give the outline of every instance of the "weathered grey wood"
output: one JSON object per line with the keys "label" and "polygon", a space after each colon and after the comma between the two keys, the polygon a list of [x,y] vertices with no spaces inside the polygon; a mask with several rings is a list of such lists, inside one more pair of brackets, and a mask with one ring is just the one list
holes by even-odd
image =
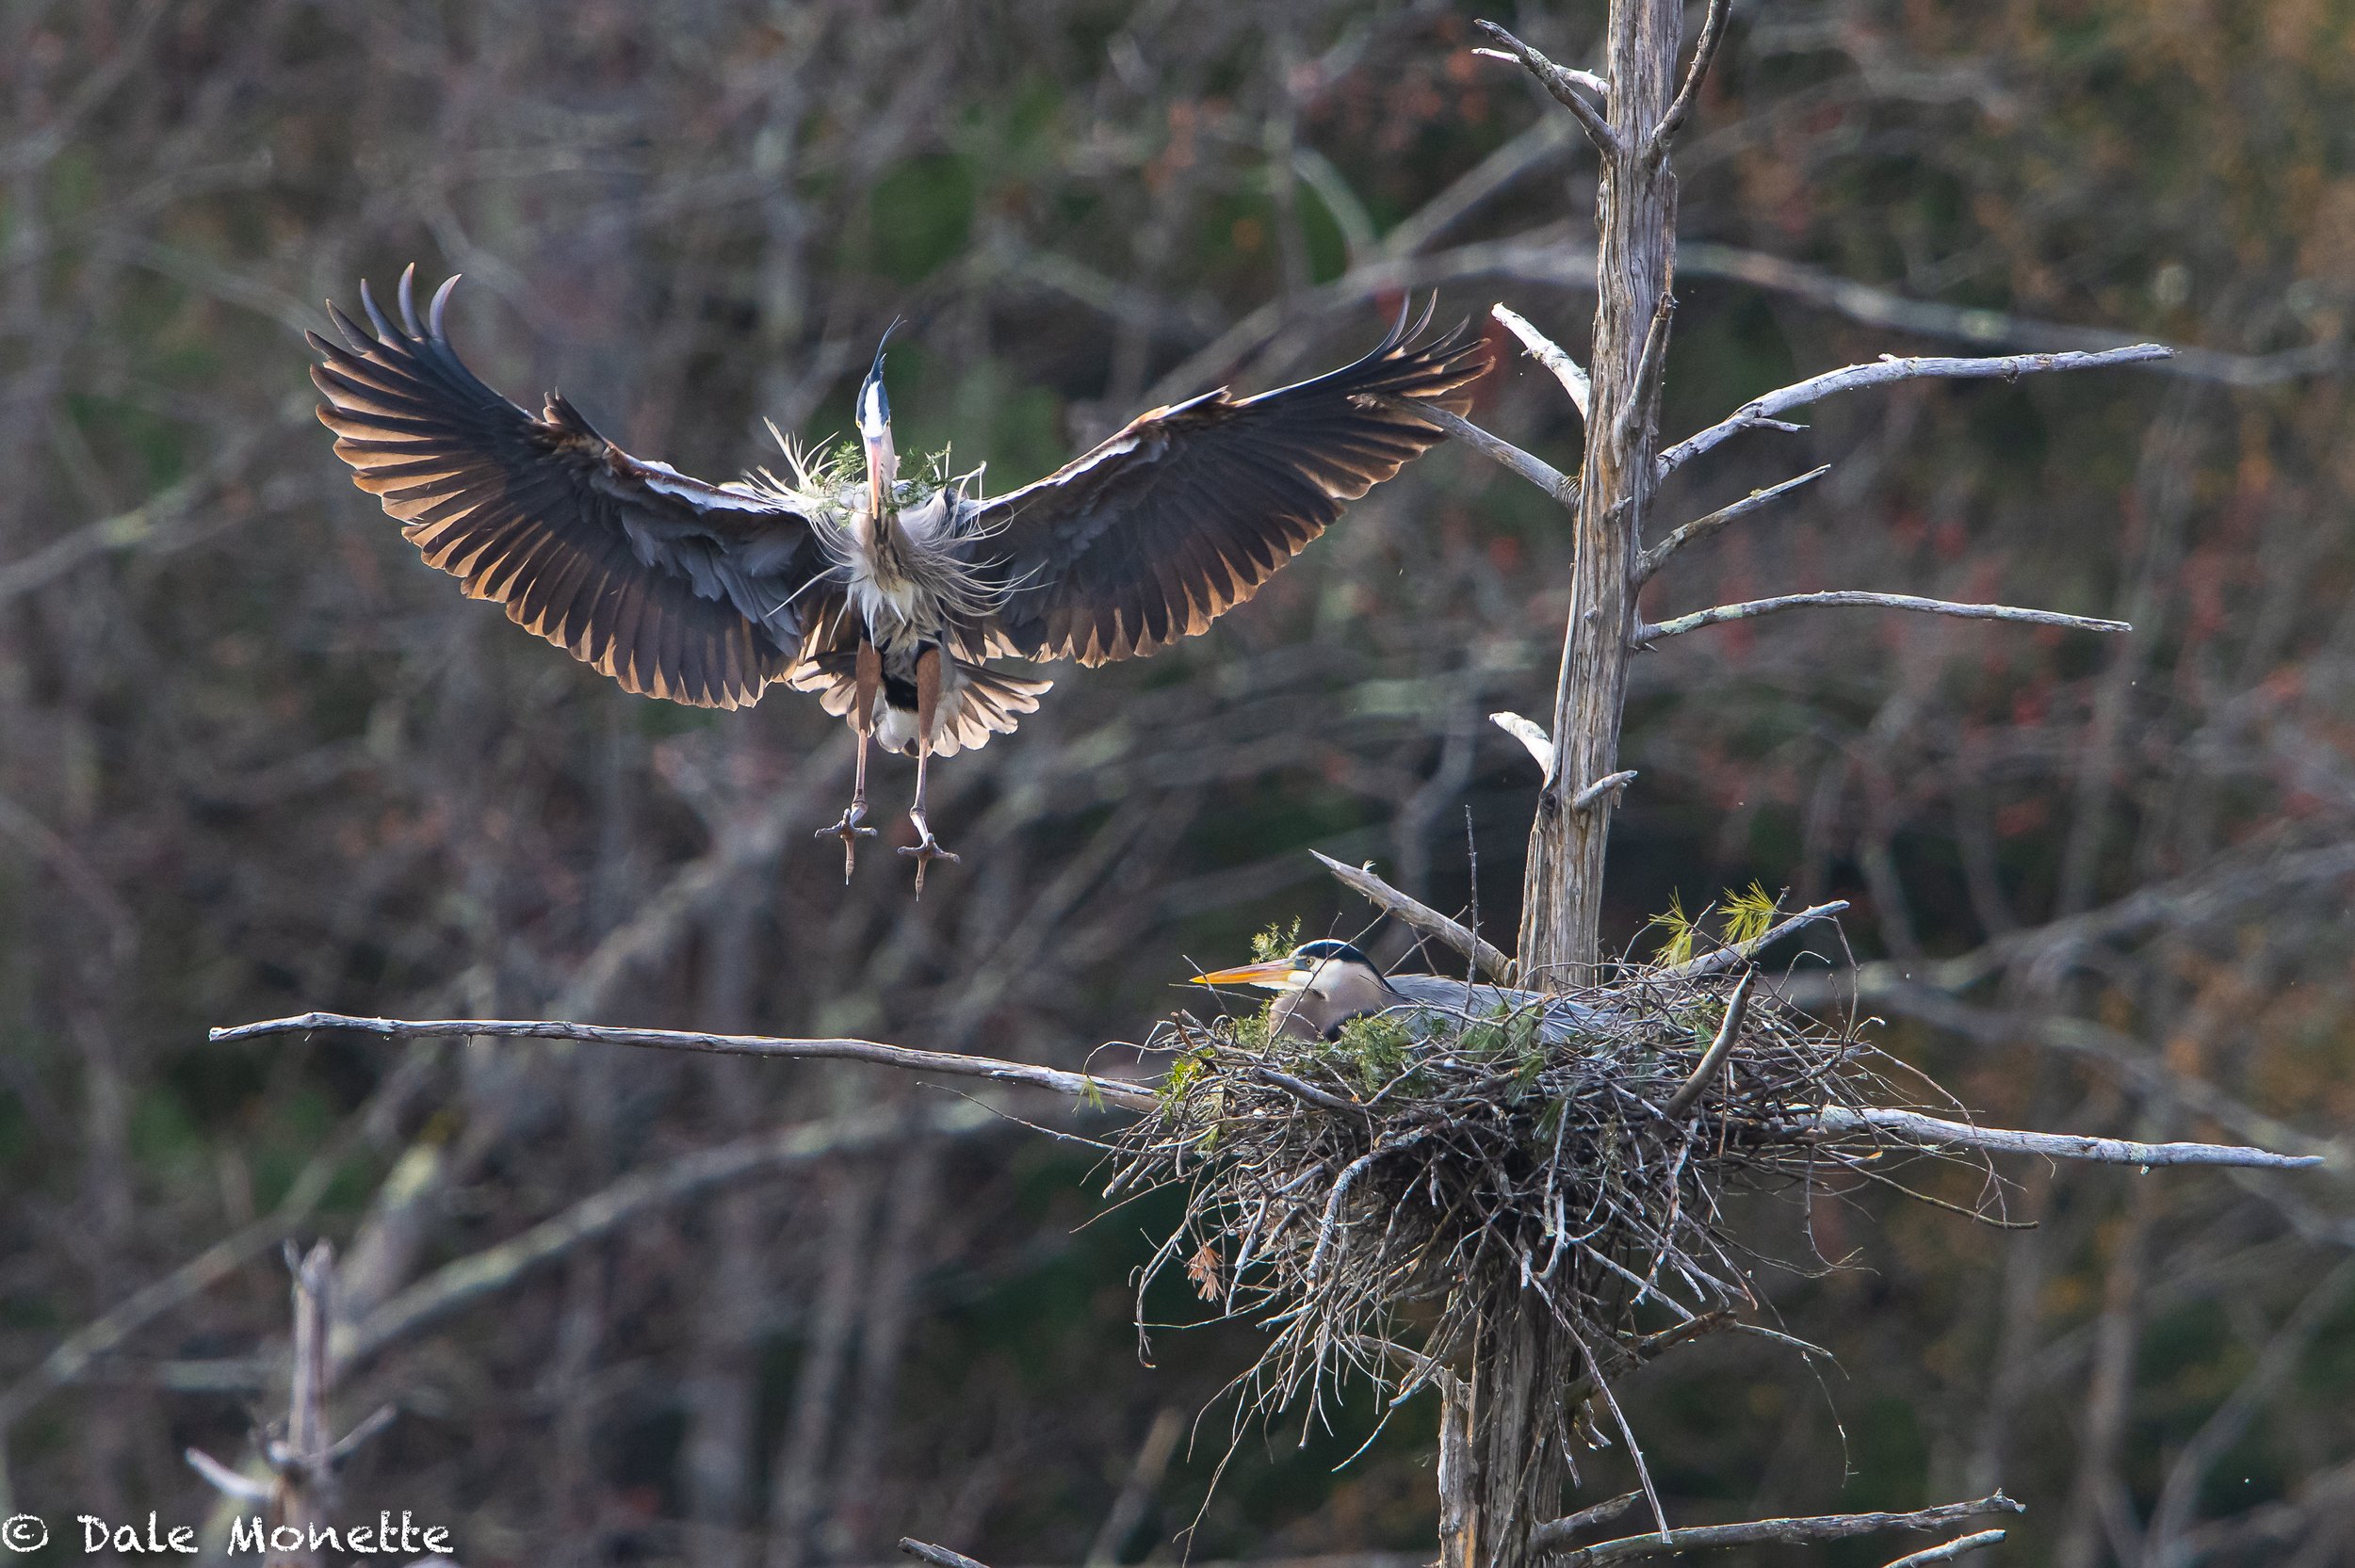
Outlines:
{"label": "weathered grey wood", "polygon": [[1473,1384],[1442,1370],[1436,1378],[1441,1393],[1437,1483],[1439,1495],[1440,1568],[1480,1568],[1476,1474],[1472,1445],[1476,1414],[1472,1401]]}
{"label": "weathered grey wood", "polygon": [[1513,962],[1509,957],[1459,922],[1434,910],[1389,885],[1368,868],[1350,865],[1311,849],[1312,856],[1337,879],[1411,928],[1442,943],[1474,962],[1501,984],[1515,984]]}
{"label": "weathered grey wood", "polygon": [[1695,1549],[1762,1544],[1815,1544],[1896,1530],[1933,1530],[1961,1520],[1995,1513],[2024,1513],[2024,1506],[1998,1491],[1987,1497],[1904,1513],[1879,1512],[1766,1519],[1729,1525],[1694,1527],[1676,1530],[1671,1538],[1659,1534],[1623,1538],[1568,1550],[1553,1560],[1564,1568],[1594,1568],[1597,1564],[1674,1555]]}
{"label": "weathered grey wood", "polygon": [[[1551,727],[1554,754],[1535,816],[1526,865],[1518,953],[1522,985],[1555,991],[1596,976],[1604,854],[1618,791],[1574,795],[1619,772],[1617,743],[1635,630],[1640,542],[1658,479],[1658,370],[1667,348],[1678,191],[1662,132],[1678,88],[1682,0],[1614,0],[1606,34],[1606,135],[1587,126],[1599,151],[1597,306],[1584,412],[1585,445],[1573,521],[1572,590]],[[1591,1369],[1578,1346],[1537,1300],[1508,1284],[1498,1287],[1473,1382],[1477,1505],[1463,1533],[1478,1544],[1478,1568],[1527,1568],[1540,1558],[1534,1528],[1557,1514],[1568,1471],[1560,1393]],[[1506,34],[1502,40],[1567,103],[1573,96]]]}
{"label": "weathered grey wood", "polygon": [[1616,801],[1609,794],[1582,811],[1569,810],[1568,793],[1620,771],[1616,751],[1635,614],[1637,545],[1657,483],[1657,375],[1644,375],[1648,341],[1655,367],[1665,354],[1669,325],[1662,313],[1672,286],[1677,186],[1666,157],[1650,152],[1677,89],[1682,8],[1673,0],[1624,0],[1613,7],[1606,45],[1610,138],[1600,152],[1598,290],[1584,464],[1573,528],[1572,596],[1552,722],[1555,762],[1538,803],[1528,854],[1519,949],[1523,983],[1549,990],[1588,979],[1597,962],[1603,859]]}
{"label": "weathered grey wood", "polygon": [[905,1070],[1019,1084],[1133,1109],[1150,1109],[1158,1103],[1151,1091],[1119,1080],[960,1053],[919,1050],[857,1039],[796,1039],[608,1026],[550,1020],[399,1020],[316,1012],[210,1030],[211,1043],[221,1043],[272,1035],[348,1030],[393,1038],[493,1038],[541,1039],[732,1055],[865,1061]]}

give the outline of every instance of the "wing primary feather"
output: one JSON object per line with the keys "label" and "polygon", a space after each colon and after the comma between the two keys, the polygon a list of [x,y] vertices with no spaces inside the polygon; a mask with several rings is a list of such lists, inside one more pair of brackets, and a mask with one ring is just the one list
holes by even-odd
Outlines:
{"label": "wing primary feather", "polygon": [[707,483],[633,458],[606,440],[560,396],[537,418],[476,378],[447,340],[447,310],[458,279],[445,278],[420,309],[415,267],[409,267],[388,302],[362,283],[359,317],[328,301],[333,336],[310,333],[320,421],[335,434],[334,449],[431,566],[456,576],[468,596],[498,602],[511,619],[632,689],[709,705],[739,706],[790,665],[802,639],[808,590],[833,568],[804,512],[785,493]]}
{"label": "wing primary feather", "polygon": [[405,333],[413,341],[419,340],[425,335],[420,326],[414,303],[414,284],[415,266],[414,261],[404,268],[399,280],[398,290],[398,301]]}
{"label": "wing primary feather", "polygon": [[430,302],[428,320],[430,337],[437,342],[447,342],[445,320],[447,303],[462,274],[453,273],[438,287]]}
{"label": "wing primary feather", "polygon": [[360,285],[360,295],[364,310],[373,329],[376,345],[383,346],[397,335],[374,299],[369,283],[364,279]]}

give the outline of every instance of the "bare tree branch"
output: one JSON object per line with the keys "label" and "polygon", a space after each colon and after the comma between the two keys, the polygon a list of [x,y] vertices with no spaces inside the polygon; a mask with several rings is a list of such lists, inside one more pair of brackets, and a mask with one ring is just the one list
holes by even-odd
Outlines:
{"label": "bare tree branch", "polygon": [[1661,452],[1656,470],[1662,477],[1742,430],[1759,425],[1787,410],[1806,406],[1827,396],[1901,380],[1922,379],[2014,379],[2023,374],[2087,369],[2168,359],[2173,351],[2159,344],[2146,343],[2110,349],[1978,358],[1887,357],[1871,364],[1850,365],[1770,392],[1746,404],[1728,418]]}
{"label": "bare tree branch", "polygon": [[[1602,114],[1580,93],[1581,77],[1591,83],[1594,79],[1585,73],[1572,73],[1496,24],[1482,20],[1473,24],[1497,41],[1535,76],[1548,91],[1575,116],[1598,150],[1606,156],[1616,155],[1620,150],[1619,138]],[[1486,52],[1492,57],[1500,57],[1492,52]]]}
{"label": "bare tree branch", "polygon": [[1993,1513],[2025,1511],[2024,1507],[1999,1491],[1976,1501],[1944,1505],[1908,1513],[1876,1512],[1768,1519],[1730,1525],[1695,1527],[1675,1530],[1671,1539],[1658,1532],[1600,1543],[1566,1551],[1553,1560],[1558,1568],[1590,1568],[1596,1564],[1679,1553],[1700,1548],[1762,1544],[1814,1544],[1892,1530],[1931,1530],[1959,1520]]}
{"label": "bare tree branch", "polygon": [[1607,796],[1624,789],[1641,775],[1635,770],[1624,769],[1604,776],[1584,786],[1569,801],[1570,810],[1581,812],[1590,810]]}
{"label": "bare tree branch", "polygon": [[936,1568],[986,1568],[983,1563],[944,1547],[902,1537],[899,1543],[900,1550],[909,1556],[933,1565]]}
{"label": "bare tree branch", "polygon": [[2325,1164],[2324,1156],[2282,1155],[2252,1147],[2190,1142],[2150,1143],[2084,1135],[2045,1133],[1982,1127],[1894,1108],[1826,1107],[1806,1121],[1788,1124],[1786,1130],[1796,1132],[1820,1131],[1835,1135],[1869,1130],[1892,1132],[1921,1147],[1965,1147],[1993,1152],[2038,1155],[2049,1158],[2144,1167],[2173,1166],[2230,1166],[2278,1169],[2311,1169]]}
{"label": "bare tree branch", "polygon": [[2001,621],[2097,632],[2120,633],[2132,631],[2130,622],[2002,605],[1957,603],[1917,596],[1860,590],[1831,590],[1786,595],[1704,609],[1661,622],[1639,625],[1633,640],[1638,647],[1647,647],[1658,640],[1725,622],[1746,620],[1801,607],[1869,607],[1903,610],[1967,619]]}
{"label": "bare tree branch", "polygon": [[[1907,966],[1884,961],[1860,964],[1843,980],[1860,1001],[1988,1045],[2026,1043],[2097,1062],[2140,1094],[2162,1096],[2243,1138],[2297,1153],[2342,1157],[2355,1156],[2355,1143],[2317,1137],[2263,1112],[2202,1079],[2171,1068],[2159,1051],[2132,1036],[2083,1018],[1976,1007],[1910,975]],[[1829,999],[1835,987],[1824,983],[1821,994]],[[1793,998],[1808,1006],[1804,990]]]}
{"label": "bare tree branch", "polygon": [[1384,399],[1445,429],[1452,437],[1468,445],[1535,485],[1567,507],[1575,505],[1579,481],[1563,474],[1540,459],[1515,446],[1446,409],[1408,399]]}
{"label": "bare tree branch", "polygon": [[1596,1503],[1564,1517],[1540,1525],[1534,1533],[1533,1546],[1541,1552],[1567,1543],[1568,1537],[1580,1530],[1608,1523],[1625,1513],[1645,1496],[1640,1489]]}
{"label": "bare tree branch", "polygon": [[990,1058],[916,1049],[857,1039],[800,1039],[629,1028],[543,1020],[396,1020],[314,1012],[210,1031],[215,1043],[327,1029],[343,1029],[398,1039],[478,1037],[565,1040],[626,1046],[767,1058],[857,1060],[905,1070],[1024,1085],[1085,1099],[1099,1099],[1132,1109],[1147,1109],[1157,1103],[1150,1093],[1119,1080]]}
{"label": "bare tree branch", "polygon": [[1810,907],[1775,925],[1757,937],[1658,971],[1655,978],[1666,982],[1687,981],[1728,970],[1751,960],[1770,945],[1810,924],[1835,917],[1851,907],[1844,899]]}
{"label": "bare tree branch", "polygon": [[[1251,312],[1153,382],[1141,401],[1171,401],[1216,380],[1289,322],[1313,318],[1357,306],[1386,292],[1483,278],[1504,278],[1587,293],[1595,288],[1596,251],[1573,245],[1562,226],[1550,226],[1503,238],[1474,241],[1438,252],[1377,257],[1313,288],[1286,295]],[[2090,328],[2003,319],[2005,331],[1990,340],[1973,330],[1986,313],[1925,306],[1824,275],[1821,285],[1788,290],[1863,320],[1877,322],[1881,315],[1852,305],[1864,295],[1891,301],[1892,309],[1945,312],[1908,330],[1975,343],[2055,344],[2055,351],[2075,342],[2103,345],[2084,350],[2089,354],[2120,353],[2116,334]],[[2158,356],[2137,351],[2128,361],[2180,379],[2234,385],[2265,385],[2333,371],[2347,359],[2344,346],[2333,343],[2275,355],[2245,356],[2206,349],[2168,348]],[[1679,251],[1679,277],[1720,276],[1755,283],[1752,263],[1788,266],[1754,252],[1697,245]],[[1749,421],[1753,428],[1776,428],[1770,418]],[[1818,298],[1830,287],[1840,291],[1837,300]],[[1782,285],[1767,281],[1759,285],[1780,290]]]}
{"label": "bare tree branch", "polygon": [[1554,757],[1551,738],[1543,726],[1520,714],[1508,711],[1499,711],[1489,714],[1490,721],[1520,742],[1542,769],[1545,784],[1551,784]]}
{"label": "bare tree branch", "polygon": [[1262,1081],[1282,1089],[1307,1103],[1325,1109],[1347,1114],[1359,1113],[1363,1107],[1280,1071],[1263,1066],[1254,1069],[1252,1075]]}
{"label": "bare tree branch", "polygon": [[1584,367],[1519,315],[1500,302],[1492,307],[1491,315],[1514,332],[1528,352],[1557,378],[1583,417],[1586,416],[1591,399],[1591,378]]}
{"label": "bare tree branch", "polygon": [[1442,943],[1477,964],[1498,982],[1509,984],[1516,965],[1508,956],[1461,924],[1390,886],[1368,868],[1354,867],[1312,849],[1309,853],[1337,879],[1408,926]]}
{"label": "bare tree branch", "polygon": [[1746,972],[1729,1001],[1724,1018],[1713,1043],[1683,1084],[1662,1109],[1663,1118],[1673,1120],[1687,1111],[1699,1098],[1724,1064],[1739,1036],[1757,971]]}
{"label": "bare tree branch", "polygon": [[271,1495],[269,1485],[234,1469],[199,1448],[188,1447],[182,1451],[184,1459],[204,1482],[225,1496],[238,1502],[252,1504],[264,1502]]}
{"label": "bare tree branch", "polygon": [[270,1547],[265,1568],[316,1568],[323,1560],[314,1532],[331,1518],[336,1502],[336,1479],[343,1463],[395,1419],[395,1407],[382,1407],[338,1440],[331,1436],[329,1401],[337,1370],[329,1351],[336,1278],[333,1247],[321,1240],[303,1255],[288,1241],[285,1253],[294,1276],[289,1412],[285,1423],[260,1439],[260,1460],[274,1479],[267,1486],[191,1447],[183,1452],[191,1468],[234,1503],[267,1499],[270,1526],[290,1528],[303,1544],[292,1548]]}
{"label": "bare tree branch", "polygon": [[[1577,68],[1556,66],[1563,75],[1572,83],[1594,93],[1607,103],[1609,95],[1609,83],[1606,78],[1595,73]],[[1510,63],[1519,63],[1519,57],[1508,50],[1476,47],[1470,51],[1473,55]]]}
{"label": "bare tree branch", "polygon": [[[857,1040],[803,1040],[620,1028],[549,1021],[474,1020],[402,1021],[315,1013],[214,1031],[216,1041],[342,1027],[396,1038],[461,1037],[557,1039],[641,1047],[781,1058],[856,1060],[910,1070],[1014,1083],[1141,1110],[1159,1104],[1152,1091],[1118,1080],[993,1059],[913,1049]],[[1975,1127],[1903,1110],[1830,1107],[1786,1131],[1840,1133],[1872,1128],[1907,1134],[1926,1146],[1957,1146],[2108,1163],[2141,1165],[2224,1165],[2301,1170],[2322,1164],[2321,1156],[2289,1156],[2251,1148],[2197,1143],[2147,1144],[2111,1139]],[[1464,929],[1379,882],[1379,879],[1326,860],[1328,870],[1406,919],[1406,906],[1423,911],[1429,933],[1447,941],[1445,928]],[[1490,955],[1502,963],[1502,954],[1482,943],[1486,951],[1458,948],[1486,965]],[[1388,894],[1378,898],[1359,879]]]}
{"label": "bare tree branch", "polygon": [[1645,157],[1655,164],[1665,158],[1695,103],[1714,56],[1722,42],[1730,8],[1730,0],[1712,0],[1694,53],[1676,96],[1646,141]]}
{"label": "bare tree branch", "polygon": [[1963,1536],[1936,1546],[1904,1556],[1886,1564],[1884,1568],[1928,1568],[1934,1564],[1951,1561],[1973,1551],[2000,1543],[2008,1533],[2002,1529],[1991,1529]]}
{"label": "bare tree branch", "polygon": [[1678,528],[1642,553],[1636,568],[1639,582],[1648,580],[1678,551],[1713,535],[1716,531],[1827,473],[1831,464],[1824,464],[1795,477],[1764,489],[1752,491],[1748,495]]}

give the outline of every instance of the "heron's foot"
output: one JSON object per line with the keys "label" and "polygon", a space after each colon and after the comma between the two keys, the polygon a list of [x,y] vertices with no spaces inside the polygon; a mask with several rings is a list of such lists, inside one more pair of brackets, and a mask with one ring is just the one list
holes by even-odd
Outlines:
{"label": "heron's foot", "polygon": [[918,844],[898,848],[899,855],[914,858],[917,862],[915,884],[917,894],[920,897],[928,866],[934,859],[961,863],[960,856],[942,848],[933,833],[921,812],[911,812],[910,819],[919,834]]}
{"label": "heron's foot", "polygon": [[854,868],[856,845],[859,838],[876,836],[876,829],[861,825],[867,814],[867,807],[864,800],[853,800],[836,824],[816,831],[814,836],[820,838],[832,836],[841,838],[845,850],[845,880],[848,884]]}

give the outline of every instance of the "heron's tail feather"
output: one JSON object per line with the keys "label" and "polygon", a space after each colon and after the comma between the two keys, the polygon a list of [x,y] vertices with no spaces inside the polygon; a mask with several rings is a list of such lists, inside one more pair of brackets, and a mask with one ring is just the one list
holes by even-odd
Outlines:
{"label": "heron's tail feather", "polygon": [[1012,734],[1022,716],[1037,711],[1040,696],[1051,687],[1052,681],[1012,676],[963,659],[954,660],[961,680],[957,711],[934,742],[940,755],[950,755],[957,749],[975,750],[985,744],[991,734]]}
{"label": "heron's tail feather", "polygon": [[[1013,734],[1021,716],[1037,711],[1039,697],[1052,687],[1051,681],[1015,677],[952,655],[956,679],[950,685],[932,741],[934,754],[944,757],[983,746],[993,734]],[[847,717],[856,700],[856,649],[839,649],[806,656],[785,679],[795,689],[817,694],[825,712],[837,718]]]}

